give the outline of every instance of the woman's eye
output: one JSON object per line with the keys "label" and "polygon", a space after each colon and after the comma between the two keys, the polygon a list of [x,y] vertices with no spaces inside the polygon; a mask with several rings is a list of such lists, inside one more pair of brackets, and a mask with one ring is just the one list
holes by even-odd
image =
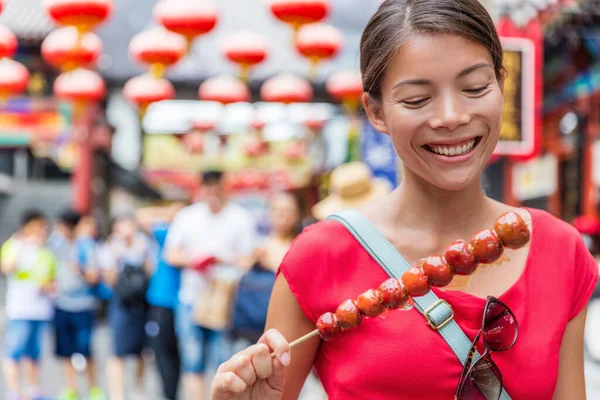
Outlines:
{"label": "woman's eye", "polygon": [[411,101],[402,101],[403,104],[410,106],[418,106],[424,104],[430,98],[424,98],[420,99]]}
{"label": "woman's eye", "polygon": [[466,93],[473,94],[479,94],[483,92],[487,89],[488,89],[490,85],[489,84],[484,86],[470,89],[464,90]]}

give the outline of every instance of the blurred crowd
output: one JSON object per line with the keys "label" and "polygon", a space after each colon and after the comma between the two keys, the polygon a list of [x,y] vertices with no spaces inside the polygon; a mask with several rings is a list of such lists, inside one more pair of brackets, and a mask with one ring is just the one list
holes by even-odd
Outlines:
{"label": "blurred crowd", "polygon": [[[65,386],[58,399],[125,400],[125,385],[135,386],[141,398],[157,398],[156,394],[144,396],[142,378],[144,371],[143,353],[153,352],[165,399],[203,399],[209,380],[205,376],[238,349],[256,341],[264,330],[268,305],[278,267],[293,240],[303,227],[303,207],[297,196],[285,192],[273,194],[269,200],[269,235],[259,235],[253,214],[228,198],[220,171],[206,171],[202,178],[203,184],[198,201],[191,204],[180,202],[138,209],[134,214],[115,217],[107,234],[101,234],[98,222],[93,217],[65,209],[55,220],[50,220],[39,210],[29,210],[22,214],[20,228],[2,246],[0,256],[1,269],[7,281],[3,371],[8,400],[43,400],[45,387],[41,387],[39,365],[44,330],[51,329],[55,356],[62,361]],[[92,349],[93,332],[100,322],[106,322],[112,335],[112,354],[105,371],[96,371]],[[128,357],[137,360],[136,383],[126,381],[124,362]],[[81,391],[77,383],[81,371],[74,360],[85,366],[86,387]],[[98,373],[106,374],[107,388],[99,387]]]}

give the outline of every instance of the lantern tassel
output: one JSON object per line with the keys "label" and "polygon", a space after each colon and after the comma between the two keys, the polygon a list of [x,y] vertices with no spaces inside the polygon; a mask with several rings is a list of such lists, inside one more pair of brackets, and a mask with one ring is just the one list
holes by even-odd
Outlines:
{"label": "lantern tassel", "polygon": [[318,76],[319,58],[315,57],[311,57],[310,60],[310,65],[308,73],[308,76],[309,80],[314,82],[317,78]]}
{"label": "lantern tassel", "polygon": [[246,64],[247,63],[242,63],[240,67],[240,71],[239,78],[246,83],[250,82],[249,81],[250,69],[250,65]]}
{"label": "lantern tassel", "polygon": [[164,64],[159,63],[155,63],[150,66],[150,75],[156,79],[160,79],[164,77],[166,69],[164,65]]}

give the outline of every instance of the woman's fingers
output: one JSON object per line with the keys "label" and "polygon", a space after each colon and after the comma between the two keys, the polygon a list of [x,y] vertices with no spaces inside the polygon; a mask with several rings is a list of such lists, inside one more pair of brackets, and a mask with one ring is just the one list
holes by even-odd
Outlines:
{"label": "woman's fingers", "polygon": [[245,354],[241,354],[236,357],[236,368],[234,372],[249,386],[255,383],[257,379],[257,375],[251,361],[251,358]]}
{"label": "woman's fingers", "polygon": [[211,400],[227,400],[236,395],[245,391],[248,385],[238,376],[232,372],[224,372],[216,374],[213,384],[211,396]]}
{"label": "woman's fingers", "polygon": [[268,385],[274,390],[278,391],[283,393],[284,387],[284,374],[285,366],[276,358],[272,358],[271,363],[272,361],[272,374],[267,380]]}
{"label": "woman's fingers", "polygon": [[271,376],[273,372],[273,366],[272,359],[270,355],[270,349],[264,344],[258,344],[253,352],[252,359],[252,364],[254,368],[256,375],[259,379],[265,379]]}
{"label": "woman's fingers", "polygon": [[290,347],[288,342],[282,334],[278,331],[274,329],[270,329],[261,337],[258,343],[261,344],[266,344],[275,354],[281,363],[285,366],[289,365],[291,361],[290,354]]}

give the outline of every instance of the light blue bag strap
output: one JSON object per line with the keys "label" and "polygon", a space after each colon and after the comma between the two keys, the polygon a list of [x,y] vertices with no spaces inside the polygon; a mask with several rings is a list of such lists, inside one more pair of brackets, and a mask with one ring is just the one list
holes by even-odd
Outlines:
{"label": "light blue bag strap", "polygon": [[[390,276],[399,279],[411,266],[396,249],[359,210],[348,209],[330,216],[326,219],[334,220],[342,224]],[[426,317],[427,322],[430,327],[441,334],[463,366],[466,362],[472,343],[453,319],[454,313],[449,303],[438,298],[432,290],[424,296],[413,297],[415,308]],[[504,389],[500,399],[505,400],[512,400]],[[473,361],[479,359],[480,355],[477,351]]]}

